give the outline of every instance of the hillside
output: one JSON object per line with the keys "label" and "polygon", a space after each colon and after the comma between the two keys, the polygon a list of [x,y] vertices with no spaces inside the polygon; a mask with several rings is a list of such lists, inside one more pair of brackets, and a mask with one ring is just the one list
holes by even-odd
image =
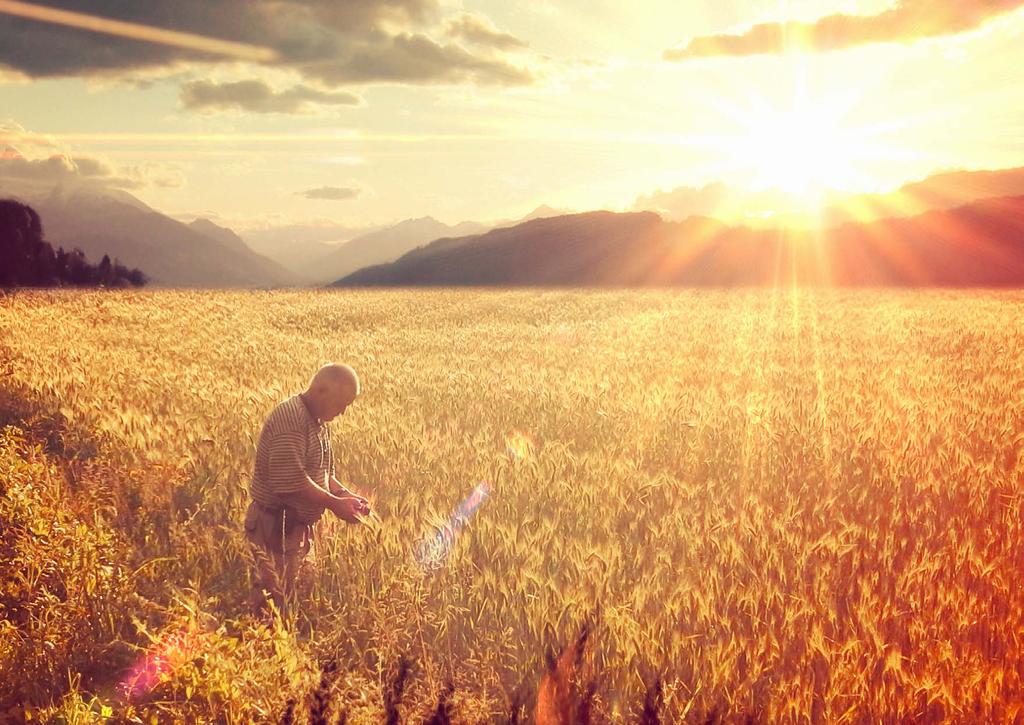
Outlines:
{"label": "hillside", "polygon": [[647,212],[622,214],[600,211],[534,220],[473,236],[440,239],[407,254],[391,265],[380,265],[362,270],[342,280],[337,284],[370,285],[453,285],[598,283],[615,279],[623,269],[617,265],[623,261],[630,267],[629,253],[649,244],[659,244],[669,227],[655,214]]}
{"label": "hillside", "polygon": [[30,206],[11,199],[0,199],[0,288],[27,287],[79,286],[120,287],[145,285],[146,275],[138,269],[129,269],[105,254],[97,265],[89,265],[79,250],[54,249],[44,238],[40,217]]}
{"label": "hillside", "polygon": [[339,224],[302,224],[273,228],[249,230],[243,233],[244,243],[257,252],[270,258],[308,282],[327,283],[364,267],[391,262],[411,250],[437,239],[482,233],[491,228],[512,226],[533,219],[562,215],[567,213],[542,204],[524,217],[483,222],[465,221],[451,226],[430,217],[410,219],[385,227],[372,227],[361,230]]}
{"label": "hillside", "polygon": [[486,229],[483,225],[473,222],[465,222],[455,225],[447,225],[431,217],[406,220],[386,228],[367,233],[338,246],[323,257],[309,260],[304,271],[310,276],[324,282],[334,280],[368,266],[382,264],[396,260],[409,251],[438,238],[478,233]]}
{"label": "hillside", "polygon": [[89,190],[64,191],[59,188],[30,201],[40,215],[47,239],[56,246],[81,249],[89,260],[97,261],[104,255],[119,259],[125,265],[145,270],[154,284],[167,286],[208,287],[242,287],[287,286],[299,284],[298,278],[275,262],[255,253],[239,240],[225,239],[228,231],[214,225],[196,227],[181,223],[152,209],[125,193],[114,194]]}
{"label": "hillside", "polygon": [[207,237],[218,241],[226,248],[238,254],[247,254],[253,251],[242,238],[231,229],[218,225],[210,220],[203,218],[199,218],[186,225],[191,229]]}
{"label": "hillside", "polygon": [[538,220],[470,237],[438,240],[389,264],[363,269],[336,282],[337,286],[552,285],[613,285],[761,286],[781,283],[908,286],[1024,286],[1024,196],[982,200],[950,210],[935,210],[910,218],[884,220],[868,224],[848,224],[820,233],[728,227],[712,219],[695,217],[679,223],[666,222],[652,212],[625,213],[593,212]]}
{"label": "hillside", "polygon": [[909,183],[892,192],[881,194],[859,194],[839,201],[825,212],[826,219],[834,225],[846,222],[872,222],[887,218],[916,216],[932,210],[949,209],[991,198],[1024,195],[1024,167],[994,170],[955,171],[932,175],[919,181]]}

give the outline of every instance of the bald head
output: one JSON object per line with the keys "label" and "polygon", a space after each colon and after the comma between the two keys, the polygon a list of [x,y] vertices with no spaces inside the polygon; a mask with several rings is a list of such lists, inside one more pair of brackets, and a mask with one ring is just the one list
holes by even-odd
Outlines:
{"label": "bald head", "polygon": [[340,414],[355,400],[360,391],[359,379],[354,369],[345,364],[332,363],[323,366],[315,373],[303,395],[307,402],[313,409],[318,418],[328,421]]}

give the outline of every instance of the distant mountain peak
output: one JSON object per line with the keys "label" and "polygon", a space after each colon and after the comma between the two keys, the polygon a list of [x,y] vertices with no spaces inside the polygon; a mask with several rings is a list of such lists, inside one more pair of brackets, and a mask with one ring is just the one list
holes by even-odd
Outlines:
{"label": "distant mountain peak", "polygon": [[442,222],[429,215],[420,217],[404,219],[391,227],[393,229],[408,226],[430,224],[444,226]]}
{"label": "distant mountain peak", "polygon": [[208,218],[203,217],[199,217],[190,222],[189,226],[197,229],[208,230],[214,230],[218,231],[228,229],[217,224]]}
{"label": "distant mountain peak", "polygon": [[565,210],[559,210],[545,204],[541,204],[519,221],[527,221],[535,219],[566,215],[570,213]]}
{"label": "distant mountain peak", "polygon": [[237,233],[230,229],[219,225],[207,218],[198,218],[186,225],[203,236],[218,242],[234,252],[241,253],[252,253],[251,249]]}
{"label": "distant mountain peak", "polygon": [[404,220],[391,226],[364,234],[340,245],[317,261],[317,271],[322,277],[321,281],[326,282],[344,276],[364,267],[391,262],[412,250],[440,238],[467,236],[485,231],[488,227],[475,222],[463,222],[456,225],[448,225],[431,216],[425,216]]}

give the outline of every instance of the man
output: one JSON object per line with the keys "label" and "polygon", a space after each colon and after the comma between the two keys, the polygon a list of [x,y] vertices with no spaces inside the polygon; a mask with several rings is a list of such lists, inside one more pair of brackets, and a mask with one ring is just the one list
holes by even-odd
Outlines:
{"label": "man", "polygon": [[286,612],[286,602],[293,592],[299,569],[311,548],[313,527],[326,509],[350,523],[359,523],[358,516],[370,513],[367,500],[344,487],[334,474],[334,463],[327,423],[344,412],[359,394],[359,382],[354,369],[344,364],[328,364],[318,370],[305,391],[278,404],[270,414],[260,433],[250,491],[252,500],[245,517],[245,533],[254,557],[253,579],[256,609],[263,610],[268,595],[283,616]]}

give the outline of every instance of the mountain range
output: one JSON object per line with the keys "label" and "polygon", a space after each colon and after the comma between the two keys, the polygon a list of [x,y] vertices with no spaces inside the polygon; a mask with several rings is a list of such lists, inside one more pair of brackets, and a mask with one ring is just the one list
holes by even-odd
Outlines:
{"label": "mountain range", "polygon": [[616,213],[601,211],[538,220],[469,237],[441,239],[408,253],[393,263],[365,268],[336,281],[335,286],[634,286],[657,285],[708,286],[818,285],[863,286],[1024,286],[1024,195],[983,200],[951,209],[935,209],[913,217],[882,220],[865,224],[847,223],[826,231],[753,229],[741,226],[731,227],[708,217],[693,217],[681,222],[669,222],[652,212]]}
{"label": "mountain range", "polygon": [[[53,245],[81,249],[89,260],[97,262],[106,254],[124,264],[142,269],[156,286],[201,287],[281,287],[325,284],[367,265],[392,261],[408,251],[439,237],[471,234],[486,230],[488,225],[471,221],[449,226],[431,217],[406,220],[388,227],[376,228],[334,245],[304,236],[302,231],[327,231],[298,229],[295,238],[255,233],[259,249],[234,231],[204,217],[186,223],[160,213],[125,191],[82,184],[69,184],[51,188],[23,190],[18,193],[0,194],[30,204],[42,218],[45,236]],[[559,212],[548,207],[540,207],[525,218],[535,218]],[[516,223],[508,220],[494,224]]]}
{"label": "mountain range", "polygon": [[[334,283],[340,285],[636,285],[659,284],[704,285],[767,284],[790,278],[808,283],[867,284],[1024,284],[1020,270],[1021,200],[1024,196],[1024,168],[995,171],[958,171],[933,176],[886,194],[863,194],[828,212],[835,224],[824,230],[727,224],[710,216],[694,215],[672,222],[653,212],[616,213],[604,211],[570,214],[542,206],[523,219],[449,225],[427,216],[365,231],[334,225],[277,235],[254,232],[255,243],[207,218],[181,222],[158,212],[126,192],[82,185],[66,186],[24,194],[5,194],[30,204],[41,216],[46,240],[59,247],[80,248],[93,263],[105,255],[144,271],[156,285],[191,287],[279,287]],[[327,243],[331,229],[354,233],[354,238],[334,244]]]}
{"label": "mountain range", "polygon": [[108,189],[56,187],[48,192],[20,199],[32,206],[40,216],[46,240],[56,246],[81,249],[89,260],[96,262],[106,254],[127,266],[140,268],[156,286],[204,287],[275,287],[301,284],[300,278],[277,263],[253,251],[234,233],[209,222],[184,224],[154,210],[129,194]]}
{"label": "mountain range", "polygon": [[325,284],[356,271],[362,267],[394,261],[407,252],[438,238],[469,235],[483,232],[490,228],[513,225],[522,221],[558,215],[564,213],[547,206],[540,206],[521,219],[484,223],[468,221],[453,225],[448,225],[429,216],[402,221],[390,226],[371,229],[348,240],[332,244],[306,237],[310,230],[296,228],[292,236],[271,235],[264,231],[247,234],[246,239],[250,245],[311,283]]}

